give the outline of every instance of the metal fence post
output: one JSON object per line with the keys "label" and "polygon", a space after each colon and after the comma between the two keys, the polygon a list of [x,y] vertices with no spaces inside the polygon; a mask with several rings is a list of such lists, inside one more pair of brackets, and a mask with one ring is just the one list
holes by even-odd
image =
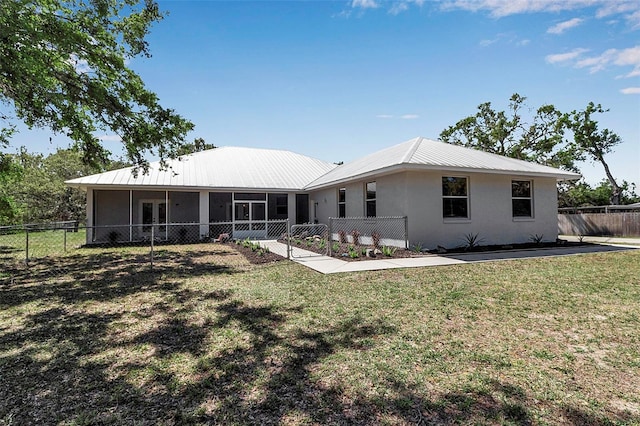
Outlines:
{"label": "metal fence post", "polygon": [[287,251],[287,259],[290,259],[291,251],[290,238],[291,234],[290,229],[290,221],[287,217],[286,224],[286,231]]}
{"label": "metal fence post", "polygon": [[332,219],[330,216],[328,219],[327,239],[327,244],[328,256],[331,257],[332,255]]}
{"label": "metal fence post", "polygon": [[67,230],[68,229],[64,228],[64,251],[66,254],[67,250]]}
{"label": "metal fence post", "polygon": [[25,249],[25,262],[28,263],[29,259],[29,232],[28,227],[25,227],[25,236],[26,240]]}
{"label": "metal fence post", "polygon": [[405,243],[405,249],[409,249],[408,227],[408,216],[404,216],[404,225]]}
{"label": "metal fence post", "polygon": [[150,255],[150,269],[153,270],[154,252],[154,230],[155,226],[152,225],[151,228],[151,236]]}

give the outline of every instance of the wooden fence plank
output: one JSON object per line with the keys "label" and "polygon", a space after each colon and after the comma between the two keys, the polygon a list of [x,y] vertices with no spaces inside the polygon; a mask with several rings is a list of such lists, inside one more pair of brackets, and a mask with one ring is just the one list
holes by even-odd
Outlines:
{"label": "wooden fence plank", "polygon": [[640,237],[640,212],[621,212],[617,213],[593,213],[571,214],[558,214],[558,230],[559,234],[566,235],[604,236]]}

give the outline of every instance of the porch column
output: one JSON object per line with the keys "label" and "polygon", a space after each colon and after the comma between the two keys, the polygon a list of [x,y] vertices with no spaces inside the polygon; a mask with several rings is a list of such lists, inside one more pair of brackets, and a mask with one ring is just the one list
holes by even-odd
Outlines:
{"label": "porch column", "polygon": [[93,241],[93,230],[92,226],[94,226],[94,194],[93,189],[87,188],[86,205],[86,243],[88,244]]}
{"label": "porch column", "polygon": [[132,224],[133,218],[133,201],[132,190],[129,190],[129,240],[131,243],[132,239],[132,228],[133,222]]}
{"label": "porch column", "polygon": [[209,231],[209,227],[208,225],[210,221],[209,214],[209,190],[203,190],[199,192],[199,207],[200,239],[204,238],[208,235]]}

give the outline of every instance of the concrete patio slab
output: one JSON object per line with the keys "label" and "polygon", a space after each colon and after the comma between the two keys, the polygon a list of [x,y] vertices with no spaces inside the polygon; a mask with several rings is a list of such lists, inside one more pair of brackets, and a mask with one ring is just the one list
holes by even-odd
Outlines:
{"label": "concrete patio slab", "polygon": [[[551,257],[575,255],[594,253],[611,252],[640,249],[640,246],[628,246],[601,244],[593,244],[576,247],[561,247],[519,250],[511,250],[487,252],[462,253],[438,255],[430,255],[408,258],[394,258],[374,260],[346,261],[336,258],[320,255],[316,253],[295,247],[290,260],[324,274],[381,270],[389,269],[439,266],[468,263],[547,257]],[[287,246],[277,241],[257,241],[262,245],[268,248],[272,252],[287,258]]]}

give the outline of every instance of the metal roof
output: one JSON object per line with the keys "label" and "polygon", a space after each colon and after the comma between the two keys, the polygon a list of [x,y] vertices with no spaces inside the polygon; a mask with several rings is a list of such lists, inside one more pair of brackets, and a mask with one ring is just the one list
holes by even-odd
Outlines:
{"label": "metal roof", "polygon": [[580,179],[578,174],[530,162],[515,159],[460,146],[419,137],[379,151],[335,168],[308,185],[305,189],[314,189],[346,182],[350,180],[404,170],[438,170],[456,172],[480,172],[496,174],[509,174],[525,176],[534,176],[551,177],[561,180]]}
{"label": "metal roof", "polygon": [[131,167],[66,181],[69,186],[88,187],[110,187],[181,188],[252,190],[295,190],[316,189],[362,178],[405,170],[435,170],[466,173],[471,172],[551,177],[561,180],[578,179],[581,175],[545,166],[459,146],[418,137],[339,166],[288,151],[237,147],[223,147],[191,154],[168,161],[169,169],[161,171],[159,162],[151,162],[148,174],[133,175]]}
{"label": "metal roof", "polygon": [[336,165],[288,151],[237,147],[221,147],[184,156],[168,161],[169,169],[161,171],[159,162],[151,162],[148,174],[139,173],[135,178],[132,172],[133,168],[125,168],[70,180],[66,182],[68,185],[84,187],[91,186],[116,187],[122,186],[200,188],[301,190],[309,183],[336,167]]}

